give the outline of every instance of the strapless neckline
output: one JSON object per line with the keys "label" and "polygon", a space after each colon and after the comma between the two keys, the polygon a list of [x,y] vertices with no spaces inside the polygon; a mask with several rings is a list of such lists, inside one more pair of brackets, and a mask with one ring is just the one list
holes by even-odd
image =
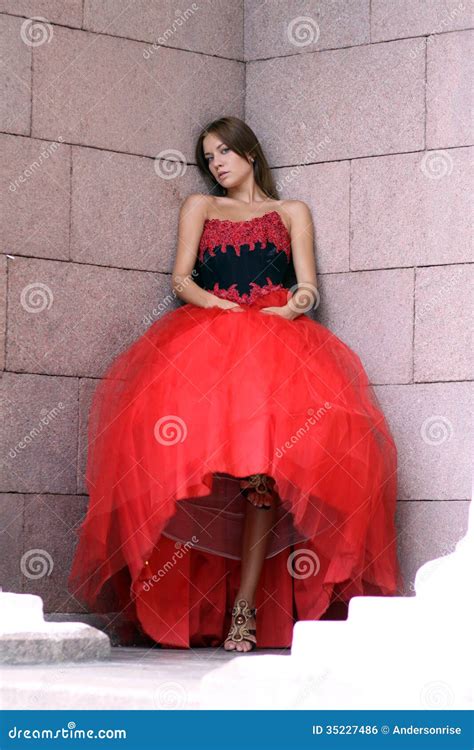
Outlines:
{"label": "strapless neckline", "polygon": [[272,215],[276,214],[280,223],[282,227],[286,233],[289,239],[291,239],[289,231],[282,219],[280,214],[277,210],[272,210],[260,216],[255,217],[245,220],[236,220],[213,218],[206,218],[203,224],[216,222],[222,224],[230,224],[234,225],[247,224],[255,222],[263,219]]}

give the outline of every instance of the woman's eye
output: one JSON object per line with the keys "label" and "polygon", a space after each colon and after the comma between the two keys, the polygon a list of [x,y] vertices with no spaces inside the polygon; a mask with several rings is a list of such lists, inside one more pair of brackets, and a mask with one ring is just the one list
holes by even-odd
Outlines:
{"label": "woman's eye", "polygon": [[[229,147],[225,147],[221,149],[221,153],[224,153],[229,151],[230,149]],[[210,155],[208,158],[207,156],[207,161],[209,162],[212,158]]]}

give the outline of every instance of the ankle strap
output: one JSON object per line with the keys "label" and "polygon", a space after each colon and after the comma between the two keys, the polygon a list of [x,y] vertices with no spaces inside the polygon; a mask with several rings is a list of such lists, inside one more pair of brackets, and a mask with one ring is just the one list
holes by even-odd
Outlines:
{"label": "ankle strap", "polygon": [[236,609],[240,608],[245,610],[248,609],[253,617],[254,616],[255,616],[257,612],[257,608],[255,607],[250,607],[248,602],[245,598],[240,598],[235,601],[234,606],[230,609],[231,615],[234,609]]}

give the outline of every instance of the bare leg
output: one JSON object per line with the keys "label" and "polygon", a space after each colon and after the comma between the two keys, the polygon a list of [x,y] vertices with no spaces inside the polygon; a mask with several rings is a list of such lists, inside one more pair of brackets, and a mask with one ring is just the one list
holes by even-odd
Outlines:
{"label": "bare leg", "polygon": [[[254,500],[260,504],[263,498],[265,504],[271,503],[270,511],[264,511],[255,506],[250,502],[245,501],[246,513],[242,541],[241,581],[236,600],[243,598],[247,600],[251,608],[255,606],[255,596],[265,557],[269,534],[274,522],[276,506],[275,498],[268,495],[262,496],[255,491],[249,494],[249,500]],[[227,650],[247,651],[251,649],[251,644],[244,640],[239,643],[228,640],[223,647]],[[255,619],[251,618],[247,624],[247,628],[255,628]]]}

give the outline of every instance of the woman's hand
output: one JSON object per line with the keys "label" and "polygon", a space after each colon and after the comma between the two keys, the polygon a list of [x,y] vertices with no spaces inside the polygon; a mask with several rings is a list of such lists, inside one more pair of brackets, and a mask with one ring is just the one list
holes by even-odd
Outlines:
{"label": "woman's hand", "polygon": [[302,313],[299,312],[293,307],[288,304],[283,306],[277,306],[261,308],[259,312],[263,312],[267,314],[275,314],[292,321]]}
{"label": "woman's hand", "polygon": [[231,310],[235,312],[245,311],[244,310],[244,308],[237,303],[221,298],[219,298],[219,302],[217,306],[221,308],[222,309]]}

